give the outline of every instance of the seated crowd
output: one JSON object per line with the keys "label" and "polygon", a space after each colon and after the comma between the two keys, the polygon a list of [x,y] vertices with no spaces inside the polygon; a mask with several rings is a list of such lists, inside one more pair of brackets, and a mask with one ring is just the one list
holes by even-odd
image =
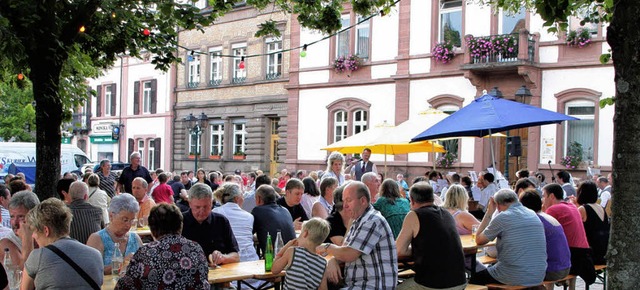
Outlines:
{"label": "seated crowd", "polygon": [[[267,236],[280,236],[284,245],[275,256],[272,273],[285,272],[283,289],[463,289],[469,284],[505,284],[529,287],[561,279],[570,274],[580,276],[588,286],[596,280],[594,265],[605,264],[609,233],[611,190],[610,176],[583,182],[575,189],[569,174],[563,171],[557,173],[558,183],[544,183],[544,174],[519,170],[514,189],[500,189],[492,173],[482,172],[473,183],[471,177],[454,174],[444,176],[435,170],[417,178],[410,186],[402,173],[393,178],[382,178],[364,150],[362,159],[345,164],[344,155],[334,152],[328,158],[326,171],[289,173],[285,168],[274,180],[260,172],[225,174],[220,172],[186,171],[174,175],[160,169],[150,172],[139,164],[139,155],[131,154],[131,165],[119,177],[111,172],[109,162],[102,161],[98,172],[85,174],[84,180],[75,181],[72,175],[59,180],[57,190],[58,197],[42,201],[22,183],[11,181],[11,187],[0,186],[0,245],[5,251],[0,253],[0,262],[6,254],[22,272],[22,289],[67,288],[92,288],[103,283],[104,275],[111,274],[114,257],[120,254],[125,266],[116,285],[116,289],[210,289],[207,271],[220,265],[259,260],[267,249]],[[495,241],[497,261],[494,265],[482,265],[474,254],[464,251],[460,235],[471,235],[474,230],[477,246]],[[411,260],[415,277],[399,280],[398,266]],[[153,239],[141,238],[134,229],[148,225]],[[5,270],[0,272],[0,289],[8,284]]]}

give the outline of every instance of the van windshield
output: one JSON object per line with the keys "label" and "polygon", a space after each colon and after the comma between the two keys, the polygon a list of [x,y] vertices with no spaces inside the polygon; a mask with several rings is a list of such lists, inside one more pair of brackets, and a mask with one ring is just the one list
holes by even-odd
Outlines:
{"label": "van windshield", "polygon": [[91,161],[86,157],[82,155],[74,155],[75,163],[76,167],[81,168],[84,164],[91,163]]}

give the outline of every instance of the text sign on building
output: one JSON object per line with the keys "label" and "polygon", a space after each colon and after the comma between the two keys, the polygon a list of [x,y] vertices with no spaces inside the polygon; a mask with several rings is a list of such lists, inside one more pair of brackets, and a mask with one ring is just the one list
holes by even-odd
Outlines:
{"label": "text sign on building", "polygon": [[114,140],[113,140],[111,136],[111,135],[107,136],[91,136],[90,138],[90,142],[93,144],[105,144],[109,143],[109,144],[118,142]]}
{"label": "text sign on building", "polygon": [[99,123],[93,123],[92,126],[92,133],[96,135],[111,134],[113,127],[114,123],[110,122],[101,122]]}

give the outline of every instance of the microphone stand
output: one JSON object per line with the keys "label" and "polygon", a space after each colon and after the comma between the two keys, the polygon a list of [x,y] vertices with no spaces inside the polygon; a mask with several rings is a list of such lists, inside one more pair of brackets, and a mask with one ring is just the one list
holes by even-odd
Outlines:
{"label": "microphone stand", "polygon": [[549,168],[552,174],[552,182],[555,182],[556,181],[555,174],[551,166],[552,161],[550,160],[549,159],[548,164]]}

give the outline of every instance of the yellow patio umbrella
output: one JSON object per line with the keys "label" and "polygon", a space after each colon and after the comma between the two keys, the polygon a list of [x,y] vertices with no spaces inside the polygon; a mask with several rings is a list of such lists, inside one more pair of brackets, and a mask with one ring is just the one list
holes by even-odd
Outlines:
{"label": "yellow patio umbrella", "polygon": [[412,136],[408,133],[405,141],[394,136],[397,132],[395,126],[389,124],[385,121],[384,123],[329,145],[320,149],[331,151],[337,151],[346,154],[361,153],[365,148],[369,148],[373,154],[385,154],[385,175],[386,173],[386,160],[388,154],[403,154],[419,152],[445,152],[444,146],[428,141],[409,143]]}

